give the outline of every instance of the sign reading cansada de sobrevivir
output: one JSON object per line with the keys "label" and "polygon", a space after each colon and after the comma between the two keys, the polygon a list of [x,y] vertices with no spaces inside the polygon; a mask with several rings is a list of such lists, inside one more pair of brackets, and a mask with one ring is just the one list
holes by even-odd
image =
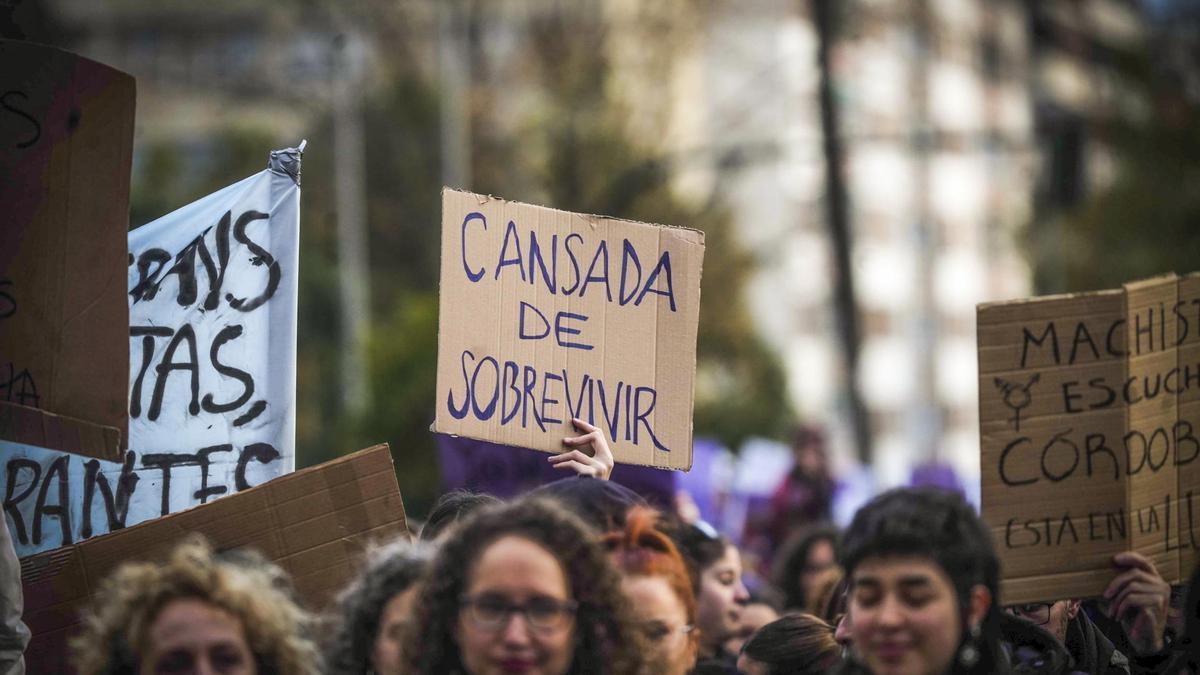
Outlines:
{"label": "sign reading cansada de sobrevivir", "polygon": [[562,439],[580,434],[570,425],[573,416],[598,426],[610,441],[616,461],[685,470],[690,468],[696,344],[704,236],[700,231],[572,213],[444,188],[438,365],[435,431],[551,452],[563,451]]}
{"label": "sign reading cansada de sobrevivir", "polygon": [[1150,558],[1167,582],[1179,582],[1191,572],[1200,542],[1200,276],[1167,276],[1127,284],[1121,289],[983,305],[978,310],[981,439],[982,511],[1002,559],[1004,602],[1030,602],[1100,595],[1115,575],[1111,557],[1121,551],[1137,551]]}

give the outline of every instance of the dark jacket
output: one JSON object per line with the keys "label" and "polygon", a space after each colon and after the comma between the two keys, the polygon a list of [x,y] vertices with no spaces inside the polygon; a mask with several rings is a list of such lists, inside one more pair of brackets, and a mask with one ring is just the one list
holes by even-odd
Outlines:
{"label": "dark jacket", "polygon": [[999,624],[1002,637],[1002,647],[1009,660],[1011,672],[1015,675],[1067,675],[1077,672],[1072,667],[1072,659],[1065,646],[1046,630],[1026,620],[1004,613]]}
{"label": "dark jacket", "polygon": [[1131,675],[1129,660],[1114,645],[1095,625],[1085,612],[1081,611],[1068,623],[1065,644],[1074,661],[1074,669],[1093,675]]}

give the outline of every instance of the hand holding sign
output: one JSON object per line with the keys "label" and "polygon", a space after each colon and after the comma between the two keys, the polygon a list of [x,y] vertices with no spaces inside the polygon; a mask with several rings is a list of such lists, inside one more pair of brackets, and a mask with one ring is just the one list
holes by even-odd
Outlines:
{"label": "hand holding sign", "polygon": [[[605,480],[609,479],[615,464],[614,456],[602,431],[598,428],[578,418],[572,418],[573,425],[578,429],[587,433],[581,436],[563,439],[563,444],[577,449],[549,457],[548,461],[557,469],[570,469],[583,476],[589,476]],[[583,448],[591,448],[591,455],[584,452]]]}
{"label": "hand holding sign", "polygon": [[1162,650],[1171,587],[1158,572],[1152,561],[1137,552],[1125,552],[1115,555],[1112,562],[1121,570],[1104,592],[1104,598],[1110,601],[1107,612],[1111,618],[1120,622],[1135,649],[1142,654],[1154,653]]}

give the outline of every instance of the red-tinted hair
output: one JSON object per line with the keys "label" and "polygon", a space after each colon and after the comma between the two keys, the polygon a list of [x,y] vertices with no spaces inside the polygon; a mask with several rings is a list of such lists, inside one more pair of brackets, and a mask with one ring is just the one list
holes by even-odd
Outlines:
{"label": "red-tinted hair", "polygon": [[619,569],[627,576],[651,576],[664,578],[684,606],[688,622],[694,623],[696,616],[696,601],[686,564],[672,540],[657,528],[658,514],[652,509],[645,507],[635,507],[629,511],[624,528],[607,533],[601,540]]}

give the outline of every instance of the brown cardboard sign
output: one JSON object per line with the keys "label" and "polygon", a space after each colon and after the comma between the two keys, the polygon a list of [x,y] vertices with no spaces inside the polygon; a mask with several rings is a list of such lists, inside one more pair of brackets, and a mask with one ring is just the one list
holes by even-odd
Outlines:
{"label": "brown cardboard sign", "polygon": [[1200,276],[1168,276],[1126,284],[1123,289],[982,305],[977,312],[981,438],[982,510],[1001,557],[1004,577],[1002,598],[1007,603],[1099,596],[1114,577],[1113,554],[1134,550],[1149,557],[1166,580],[1177,583],[1190,573],[1200,537],[1200,369]]}
{"label": "brown cardboard sign", "polygon": [[704,237],[700,231],[567,212],[444,188],[437,391],[434,431],[551,452],[563,452],[562,439],[580,434],[570,423],[575,416],[601,428],[619,462],[686,470],[690,468],[697,336]]}
{"label": "brown cardboard sign", "polygon": [[0,334],[0,438],[117,461],[127,441],[127,404],[129,380],[128,306],[125,294],[130,177],[134,120],[135,82],[127,74],[58,49],[0,39],[0,177]]}
{"label": "brown cardboard sign", "polygon": [[311,609],[319,610],[356,572],[362,553],[370,543],[407,535],[405,514],[388,445],[379,445],[317,466],[303,469],[222,499],[22,560],[22,578],[25,600],[24,620],[34,635],[25,654],[29,672],[69,672],[67,641],[77,630],[81,610],[87,606],[100,583],[124,561],[162,558],[183,535],[200,532],[217,550],[252,547],[280,565],[290,575],[299,596]]}

